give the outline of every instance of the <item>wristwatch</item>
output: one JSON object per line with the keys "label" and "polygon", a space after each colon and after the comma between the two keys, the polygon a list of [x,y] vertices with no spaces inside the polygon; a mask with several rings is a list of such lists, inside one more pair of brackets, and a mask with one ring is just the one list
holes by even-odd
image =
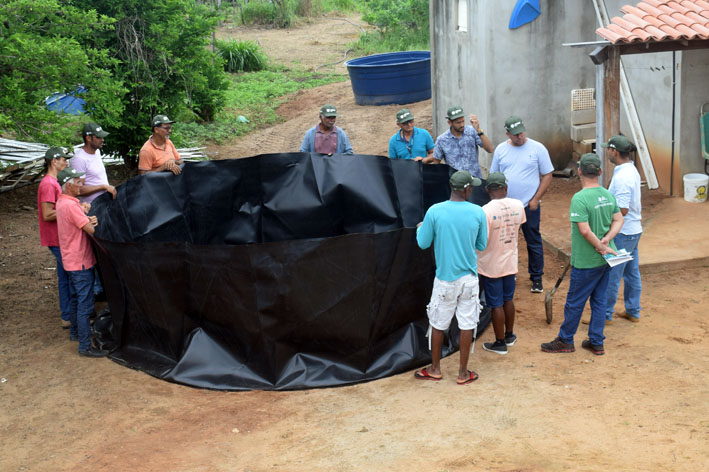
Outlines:
{"label": "wristwatch", "polygon": [[483,136],[485,134],[483,130],[481,129],[482,130],[478,131],[478,135],[481,136]]}

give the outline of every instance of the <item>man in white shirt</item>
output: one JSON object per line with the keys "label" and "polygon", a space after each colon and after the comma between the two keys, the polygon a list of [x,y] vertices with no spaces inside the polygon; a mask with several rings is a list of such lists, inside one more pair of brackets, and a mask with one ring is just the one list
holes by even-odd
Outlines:
{"label": "man in white shirt", "polygon": [[[81,173],[85,173],[85,180],[83,185],[78,187],[78,193],[77,197],[81,203],[90,205],[94,199],[106,192],[110,193],[115,200],[116,192],[115,187],[109,184],[105,167],[103,163],[100,150],[103,146],[105,137],[109,134],[96,123],[91,122],[84,125],[82,135],[84,142],[83,146],[75,150],[74,156],[70,161],[70,167]],[[99,300],[103,299],[103,289],[98,272],[96,271],[93,285],[94,297]]]}
{"label": "man in white shirt", "polygon": [[104,139],[109,133],[104,130],[98,124],[91,122],[83,126],[82,135],[84,141],[84,145],[75,151],[74,156],[70,162],[70,167],[82,173],[85,173],[85,180],[84,184],[80,189],[79,200],[83,203],[90,203],[101,194],[108,192],[115,198],[116,194],[115,188],[109,184],[105,167],[102,160],[100,150],[104,143]]}
{"label": "man in white shirt", "polygon": [[609,189],[616,199],[621,212],[624,217],[624,223],[619,233],[615,236],[614,240],[617,250],[625,249],[634,258],[626,263],[613,267],[610,272],[607,293],[606,324],[612,322],[615,304],[617,300],[621,276],[624,281],[624,297],[625,311],[616,315],[635,323],[639,321],[641,287],[638,254],[638,243],[642,234],[641,215],[641,199],[640,176],[634,164],[630,158],[636,147],[627,137],[618,135],[613,137],[607,142],[600,145],[609,149],[610,159],[615,166]]}
{"label": "man in white shirt", "polygon": [[541,199],[551,182],[554,168],[547,150],[541,143],[527,137],[524,124],[519,116],[510,116],[505,123],[506,134],[508,139],[497,146],[494,152],[490,172],[502,172],[508,180],[508,197],[520,200],[525,208],[526,222],[521,226],[526,241],[528,254],[528,267],[531,283],[531,291],[535,293],[543,293],[542,277],[544,265],[543,246],[540,230]]}

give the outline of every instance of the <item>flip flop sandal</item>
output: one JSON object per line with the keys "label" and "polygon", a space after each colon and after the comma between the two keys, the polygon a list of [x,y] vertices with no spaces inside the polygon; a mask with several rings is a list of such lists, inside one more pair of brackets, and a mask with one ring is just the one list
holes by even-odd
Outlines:
{"label": "flip flop sandal", "polygon": [[425,368],[420,371],[416,371],[414,375],[416,379],[425,380],[440,381],[442,380],[442,376],[437,377],[433,376],[428,373],[426,368]]}
{"label": "flip flop sandal", "polygon": [[469,371],[469,376],[466,380],[457,379],[457,384],[460,385],[466,385],[471,383],[475,381],[479,378],[478,374],[473,371]]}

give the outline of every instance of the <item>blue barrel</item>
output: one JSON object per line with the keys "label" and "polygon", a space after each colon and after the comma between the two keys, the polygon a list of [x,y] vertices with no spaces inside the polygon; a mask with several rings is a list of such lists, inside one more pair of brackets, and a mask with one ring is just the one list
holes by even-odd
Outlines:
{"label": "blue barrel", "polygon": [[373,55],[354,59],[345,63],[347,67],[351,81],[356,103],[360,105],[381,105],[413,103],[431,98],[431,84],[430,51],[405,51]]}

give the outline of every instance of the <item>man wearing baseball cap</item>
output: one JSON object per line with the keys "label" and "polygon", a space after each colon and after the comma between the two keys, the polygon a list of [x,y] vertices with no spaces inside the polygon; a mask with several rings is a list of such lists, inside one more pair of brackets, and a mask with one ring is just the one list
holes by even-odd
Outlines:
{"label": "man wearing baseball cap", "polygon": [[58,174],[57,179],[63,191],[58,200],[56,208],[59,243],[64,267],[67,273],[71,289],[70,318],[70,339],[79,342],[78,351],[79,355],[87,357],[106,357],[108,352],[95,349],[91,342],[90,316],[94,310],[94,295],[93,291],[94,273],[92,269],[96,262],[88,235],[93,235],[98,222],[96,216],[86,216],[77,197],[79,195],[84,173],[68,167]]}
{"label": "man wearing baseball cap", "polygon": [[66,329],[70,328],[70,291],[68,277],[62,263],[56,219],[56,204],[62,191],[57,179],[58,174],[68,166],[68,159],[72,157],[66,150],[60,147],[51,147],[45,153],[46,174],[42,179],[39,185],[37,196],[39,227],[41,245],[47,247],[54,256],[57,263],[56,271],[57,275],[62,327]]}
{"label": "man wearing baseball cap", "polygon": [[491,172],[502,172],[508,178],[508,196],[519,200],[524,204],[527,222],[522,225],[522,229],[526,242],[528,254],[528,269],[531,282],[531,291],[535,293],[543,293],[543,287],[542,278],[544,266],[543,245],[540,230],[541,199],[551,182],[554,168],[547,150],[541,143],[527,137],[524,123],[520,117],[512,115],[505,122],[507,140],[498,145],[495,149],[490,169]]}
{"label": "man wearing baseball cap", "polygon": [[514,345],[517,339],[514,329],[515,314],[514,297],[516,281],[515,280],[518,269],[518,235],[520,226],[526,221],[525,211],[521,201],[507,196],[507,179],[502,172],[491,172],[486,182],[486,189],[491,199],[483,208],[486,216],[488,236],[488,244],[486,249],[478,254],[478,263],[480,283],[484,291],[487,304],[492,310],[492,320],[496,342],[483,344],[483,349],[502,355],[508,354],[508,346]]}
{"label": "man wearing baseball cap", "polygon": [[330,156],[334,154],[355,154],[345,131],[335,125],[338,114],[335,105],[327,104],[321,107],[319,114],[319,123],[307,131],[305,135],[300,148],[300,152],[314,152]]}
{"label": "man wearing baseball cap", "polygon": [[[102,160],[100,150],[104,144],[104,140],[109,134],[98,124],[91,122],[83,125],[82,134],[84,145],[76,150],[70,162],[70,166],[74,169],[85,174],[83,184],[79,189],[79,202],[90,205],[98,196],[104,193],[109,193],[115,200],[116,194],[116,188],[109,184],[105,167]],[[103,295],[103,288],[97,271],[94,280],[94,294],[97,298]]]}
{"label": "man wearing baseball cap", "polygon": [[105,167],[103,163],[100,151],[104,143],[104,139],[109,135],[102,127],[95,123],[91,122],[84,125],[82,130],[83,146],[75,150],[74,155],[70,162],[70,166],[80,172],[85,172],[85,180],[78,198],[83,203],[90,203],[96,198],[102,194],[108,192],[114,199],[116,195],[116,189],[109,184]]}
{"label": "man wearing baseball cap", "polygon": [[167,115],[156,115],[151,119],[152,134],[142,147],[139,153],[139,161],[138,168],[140,174],[159,171],[169,171],[176,175],[180,174],[182,170],[179,166],[183,163],[179,154],[169,137],[172,129],[172,124],[176,122],[169,119]]}
{"label": "man wearing baseball cap", "polygon": [[420,248],[427,249],[433,244],[436,263],[436,275],[430,302],[427,308],[432,364],[428,367],[416,372],[415,379],[440,381],[442,377],[440,366],[441,351],[444,335],[455,314],[460,330],[460,360],[457,384],[462,385],[473,383],[479,376],[467,368],[473,335],[473,329],[477,328],[480,312],[476,249],[482,252],[487,244],[487,227],[483,210],[478,206],[468,201],[475,186],[481,186],[481,180],[474,177],[467,171],[456,171],[450,178],[451,195],[449,200],[431,206],[426,213],[422,222],[417,225],[417,242]]}
{"label": "man wearing baseball cap", "polygon": [[425,163],[434,163],[433,155],[434,143],[431,136],[428,131],[414,126],[414,116],[409,109],[403,108],[396,113],[396,120],[399,130],[390,138],[389,145],[389,157],[393,159],[411,159]]}
{"label": "man wearing baseball cap", "polygon": [[635,146],[626,136],[616,135],[600,145],[609,149],[610,159],[615,166],[613,176],[608,189],[615,197],[621,212],[624,217],[624,223],[619,233],[614,237],[614,243],[618,250],[624,249],[632,255],[633,259],[610,269],[607,297],[606,314],[607,323],[612,321],[618,294],[621,277],[624,282],[624,297],[625,311],[617,316],[635,323],[639,321],[641,286],[641,280],[639,265],[638,243],[642,234],[641,213],[641,178],[631,159],[631,153],[637,150]]}
{"label": "man wearing baseball cap", "polygon": [[449,126],[449,130],[439,136],[436,141],[433,156],[437,164],[443,160],[451,167],[457,170],[468,170],[474,177],[483,178],[479,163],[478,147],[482,147],[487,152],[493,152],[493,144],[481,128],[477,116],[472,113],[469,118],[470,125],[465,125],[465,115],[461,106],[453,106],[447,110],[446,116]]}
{"label": "man wearing baseball cap", "polygon": [[569,213],[572,228],[571,237],[571,264],[570,283],[564,310],[564,320],[560,328],[558,336],[552,341],[541,345],[541,351],[552,353],[567,353],[575,351],[574,338],[586,303],[590,297],[591,315],[588,331],[588,339],[583,341],[582,347],[597,355],[604,355],[604,333],[607,293],[610,269],[603,255],[616,254],[613,240],[623,225],[623,218],[614,196],[599,184],[598,179],[601,174],[601,160],[596,154],[588,153],[580,157],[579,164],[579,173],[582,189],[572,197]]}

